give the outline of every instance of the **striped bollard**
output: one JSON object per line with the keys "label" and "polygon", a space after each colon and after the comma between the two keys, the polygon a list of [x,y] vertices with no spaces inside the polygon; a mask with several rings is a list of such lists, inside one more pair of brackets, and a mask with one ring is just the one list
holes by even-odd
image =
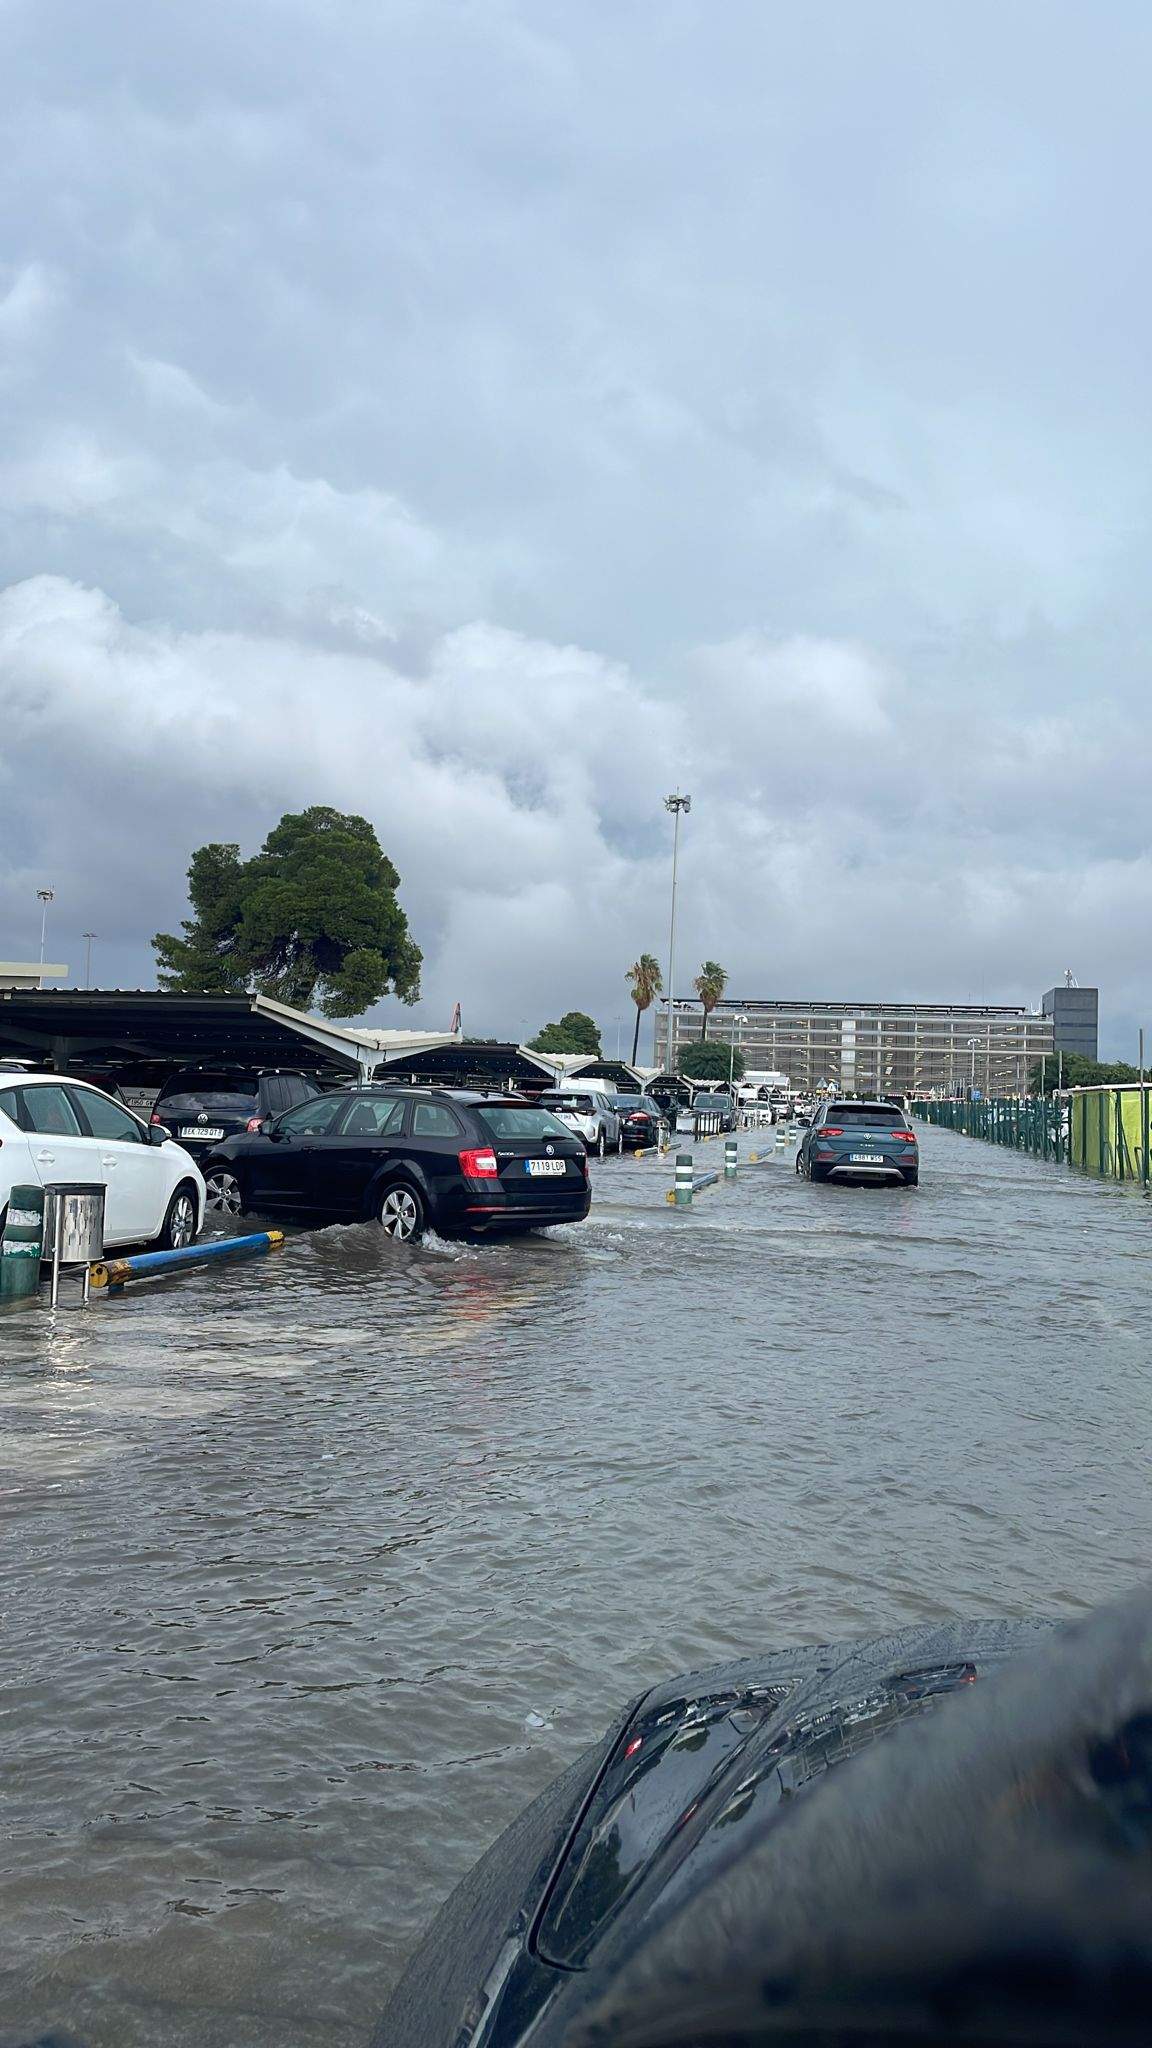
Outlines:
{"label": "striped bollard", "polygon": [[777,1149],[781,1149],[787,1144],[788,1131],[788,1127],[779,1121],[776,1128],[776,1134],[775,1143]]}
{"label": "striped bollard", "polygon": [[735,1180],[737,1176],[738,1144],[734,1137],[730,1137],[725,1140],[724,1175],[726,1180]]}
{"label": "striped bollard", "polygon": [[690,1207],[692,1202],[693,1188],[693,1156],[689,1153],[678,1153],[676,1160],[674,1198],[676,1207]]}

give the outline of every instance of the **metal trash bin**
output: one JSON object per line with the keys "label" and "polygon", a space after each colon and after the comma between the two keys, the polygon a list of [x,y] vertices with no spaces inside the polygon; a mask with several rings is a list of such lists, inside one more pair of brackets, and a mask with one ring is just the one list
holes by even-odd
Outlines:
{"label": "metal trash bin", "polygon": [[55,1306],[58,1298],[60,1269],[65,1266],[84,1265],[83,1299],[88,1300],[90,1265],[103,1258],[106,1187],[103,1183],[58,1183],[45,1186],[43,1253],[52,1262],[51,1305]]}

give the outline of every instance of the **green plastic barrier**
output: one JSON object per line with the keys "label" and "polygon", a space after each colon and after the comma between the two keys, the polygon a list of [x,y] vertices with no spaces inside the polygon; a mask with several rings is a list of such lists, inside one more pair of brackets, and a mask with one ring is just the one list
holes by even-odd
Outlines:
{"label": "green plastic barrier", "polygon": [[0,1301],[10,1301],[35,1295],[38,1288],[42,1250],[44,1198],[41,1186],[15,1185],[11,1191],[0,1246]]}

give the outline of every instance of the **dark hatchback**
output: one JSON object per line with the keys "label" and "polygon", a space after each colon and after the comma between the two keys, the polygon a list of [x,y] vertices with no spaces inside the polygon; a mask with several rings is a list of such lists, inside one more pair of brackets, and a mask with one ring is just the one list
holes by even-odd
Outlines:
{"label": "dark hatchback", "polygon": [[919,1153],[916,1135],[908,1126],[904,1111],[887,1102],[840,1101],[822,1104],[802,1140],[797,1153],[796,1171],[811,1180],[900,1181],[906,1185],[917,1185],[919,1177]]}
{"label": "dark hatchback", "polygon": [[653,1146],[660,1142],[661,1134],[667,1135],[669,1124],[659,1104],[645,1094],[612,1094],[609,1099],[620,1121],[622,1142],[625,1147],[644,1148]]}
{"label": "dark hatchback", "polygon": [[215,1147],[203,1163],[210,1208],[229,1215],[249,1210],[327,1221],[374,1220],[397,1241],[412,1241],[428,1226],[445,1235],[527,1230],[582,1220],[589,1211],[591,1195],[585,1143],[554,1116],[526,1101],[462,1091],[377,1086],[319,1096]]}
{"label": "dark hatchback", "polygon": [[166,1126],[180,1145],[201,1165],[214,1146],[256,1123],[311,1099],[317,1092],[316,1080],[299,1072],[222,1066],[182,1068],[165,1082],[152,1107],[150,1122]]}

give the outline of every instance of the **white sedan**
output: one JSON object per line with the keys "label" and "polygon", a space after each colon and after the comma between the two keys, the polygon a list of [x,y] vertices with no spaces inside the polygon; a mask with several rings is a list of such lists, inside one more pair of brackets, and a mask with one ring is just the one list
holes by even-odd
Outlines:
{"label": "white sedan", "polygon": [[64,1076],[0,1071],[0,1228],[13,1186],[61,1183],[103,1183],[106,1188],[105,1246],[152,1244],[164,1248],[179,1248],[194,1242],[204,1221],[205,1183],[197,1165],[158,1125],[152,1127],[94,1085]]}

